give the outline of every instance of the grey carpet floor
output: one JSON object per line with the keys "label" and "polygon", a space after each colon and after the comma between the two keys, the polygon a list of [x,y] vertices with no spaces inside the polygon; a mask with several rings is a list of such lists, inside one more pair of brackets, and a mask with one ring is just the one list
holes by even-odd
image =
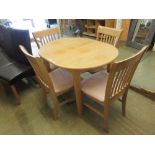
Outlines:
{"label": "grey carpet floor", "polygon": [[[85,108],[82,117],[77,116],[76,106],[75,102],[69,104],[61,107],[60,112],[60,117],[58,121],[54,121],[52,117],[52,101],[49,95],[48,98],[48,104],[46,104],[43,98],[42,89],[28,86],[23,87],[25,88],[20,88],[20,93],[22,101],[22,105],[16,105],[15,102],[14,97],[11,93],[7,95],[5,95],[2,88],[0,86],[0,92],[1,96],[0,101],[0,134],[106,134],[103,130],[103,119],[98,116],[92,112]],[[155,110],[155,103],[149,99],[130,90],[128,95],[127,102],[127,116],[123,117],[121,113],[121,105],[119,101],[112,103],[110,107],[110,134],[155,134],[155,116],[154,118]]]}

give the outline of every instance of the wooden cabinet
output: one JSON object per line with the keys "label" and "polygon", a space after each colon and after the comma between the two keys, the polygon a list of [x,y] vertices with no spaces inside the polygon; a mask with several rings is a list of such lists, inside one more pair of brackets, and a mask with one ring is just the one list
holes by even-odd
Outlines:
{"label": "wooden cabinet", "polygon": [[83,19],[84,29],[84,30],[83,34],[86,35],[94,37],[96,37],[97,29],[99,25],[110,27],[115,27],[115,20],[113,19],[100,20],[98,19],[99,20],[95,19]]}
{"label": "wooden cabinet", "polygon": [[131,20],[129,19],[123,19],[122,22],[122,27],[123,31],[120,38],[121,41],[126,41],[128,37],[128,34]]}
{"label": "wooden cabinet", "polygon": [[[83,34],[89,36],[96,37],[97,31],[98,26],[100,25],[114,28],[116,27],[117,19],[82,19],[82,23],[84,28]],[[123,29],[122,35],[121,33],[120,40],[122,41],[126,41],[128,37],[128,33],[130,25],[131,20],[129,19],[122,19],[121,22],[121,27],[119,27]]]}

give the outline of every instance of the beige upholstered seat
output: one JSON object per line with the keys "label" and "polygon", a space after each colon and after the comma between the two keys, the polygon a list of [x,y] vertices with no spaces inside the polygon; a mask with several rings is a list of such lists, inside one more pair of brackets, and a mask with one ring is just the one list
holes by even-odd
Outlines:
{"label": "beige upholstered seat", "polygon": [[84,79],[82,82],[82,91],[86,94],[101,102],[103,102],[105,98],[105,94],[106,86],[108,78],[108,74],[109,75],[106,71],[101,70],[103,71],[98,72],[94,74],[88,79]]}
{"label": "beige upholstered seat", "polygon": [[63,69],[59,68],[49,73],[49,75],[50,77],[53,82],[54,90],[57,94],[62,94],[62,92],[65,92],[63,91],[68,90],[73,87],[73,79],[71,74],[67,71]]}
{"label": "beige upholstered seat", "polygon": [[[49,73],[45,65],[43,60],[39,57],[34,57],[28,53],[26,49],[21,45],[19,46],[21,50],[25,55],[29,61],[36,74],[36,77],[39,83],[42,88],[45,95],[45,98],[47,93],[50,93],[52,97],[54,109],[54,118],[56,119],[58,116],[58,110],[59,105],[60,105],[57,97],[63,94],[69,90],[73,88],[73,80],[72,75],[68,72],[62,69],[58,68],[53,71],[52,71]],[[64,101],[60,104],[64,104],[66,103],[73,100],[72,98],[69,99]]]}
{"label": "beige upholstered seat", "polygon": [[128,89],[130,85],[131,80],[138,65],[142,57],[146,50],[147,50],[148,46],[145,46],[137,54],[129,58],[122,61],[113,63],[110,70],[109,75],[108,73],[104,71],[100,71],[96,73],[91,77],[82,81],[81,88],[82,92],[99,103],[104,106],[104,111],[102,112],[99,111],[91,105],[87,103],[84,103],[87,107],[95,112],[101,116],[104,117],[104,127],[107,132],[108,130],[108,116],[109,106],[114,100],[119,99],[122,95],[122,112],[124,117],[125,115],[125,110],[126,100]]}
{"label": "beige upholstered seat", "polygon": [[[50,28],[43,30],[34,32],[32,33],[35,41],[38,47],[39,48],[48,43],[49,42],[59,39],[60,39],[60,35],[61,36],[59,28]],[[58,67],[56,67],[56,66],[50,63],[50,65],[47,61],[45,64],[48,68],[49,69],[53,70]]]}

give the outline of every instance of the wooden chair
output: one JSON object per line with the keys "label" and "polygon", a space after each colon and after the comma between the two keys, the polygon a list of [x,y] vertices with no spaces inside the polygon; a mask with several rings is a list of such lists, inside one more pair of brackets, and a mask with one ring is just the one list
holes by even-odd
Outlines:
{"label": "wooden chair", "polygon": [[34,32],[32,33],[36,43],[38,47],[39,48],[51,41],[53,41],[59,39],[60,39],[60,32],[59,28],[50,28],[43,30]]}
{"label": "wooden chair", "polygon": [[[59,39],[60,39],[60,32],[59,28],[50,28],[43,30],[34,32],[32,33],[35,41],[37,45],[38,49],[49,42],[52,41]],[[45,62],[46,67],[47,65],[48,70],[53,70],[57,68],[55,65],[51,64],[50,64],[47,62]]]}
{"label": "wooden chair", "polygon": [[[37,79],[45,94],[45,98],[47,93],[50,93],[52,97],[54,109],[54,117],[55,119],[58,118],[58,110],[59,102],[57,97],[61,95],[62,95],[68,91],[73,88],[73,82],[72,75],[68,72],[64,70],[59,68],[54,70],[55,71],[49,72],[48,71],[45,65],[43,60],[39,57],[34,57],[28,53],[26,49],[21,45],[19,45],[19,46],[21,50],[25,55],[29,61],[31,65],[35,72],[36,76]],[[62,105],[71,101],[73,101],[73,98],[69,98],[71,99],[66,100],[59,104],[61,104]]]}
{"label": "wooden chair", "polygon": [[142,50],[135,55],[129,58],[122,61],[113,63],[111,66],[110,72],[109,73],[103,70],[96,73],[91,77],[88,79],[83,80],[82,83],[81,89],[83,93],[87,95],[105,108],[104,109],[103,111],[99,111],[91,105],[87,103],[84,103],[84,105],[99,115],[104,118],[104,128],[108,133],[108,123],[109,107],[112,102],[122,96],[121,103],[122,101],[122,113],[124,117],[126,113],[126,112],[125,108],[126,104],[127,93],[130,85],[131,80],[138,65],[142,57],[146,50],[147,50],[148,46],[146,46],[142,48]]}
{"label": "wooden chair", "polygon": [[120,37],[120,36],[122,32],[122,30],[116,30],[118,29],[102,26],[98,26],[97,33],[97,38],[95,38],[99,41],[100,41],[111,44],[111,45],[116,46]]}
{"label": "wooden chair", "polygon": [[[118,29],[103,26],[99,26],[98,25],[97,34],[96,40],[110,44],[114,46],[116,46],[120,37],[120,36],[122,32],[122,30],[116,30]],[[110,69],[110,64],[105,66],[102,68],[107,69],[108,73]],[[102,69],[94,69],[89,72],[93,73],[97,72]]]}

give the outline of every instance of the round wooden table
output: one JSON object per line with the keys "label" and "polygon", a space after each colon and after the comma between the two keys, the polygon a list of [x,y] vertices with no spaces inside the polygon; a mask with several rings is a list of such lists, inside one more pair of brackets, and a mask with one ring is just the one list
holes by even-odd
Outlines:
{"label": "round wooden table", "polygon": [[98,68],[110,63],[115,60],[118,55],[118,49],[111,45],[91,39],[85,38],[66,38],[58,40],[49,43],[40,48],[39,53],[40,56],[47,61],[57,66],[68,70],[72,73],[74,81],[74,86],[76,97],[76,101],[78,113],[81,114],[82,112],[81,94],[80,83],[80,73],[89,70],[96,68]]}

